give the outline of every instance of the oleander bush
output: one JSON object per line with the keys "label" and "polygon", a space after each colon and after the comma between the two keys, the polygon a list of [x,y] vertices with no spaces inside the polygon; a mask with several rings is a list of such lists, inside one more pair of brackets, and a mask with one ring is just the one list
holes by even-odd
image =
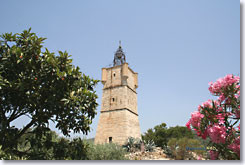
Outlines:
{"label": "oleander bush", "polygon": [[209,150],[210,159],[236,160],[240,158],[240,77],[229,74],[223,78],[219,78],[216,82],[210,82],[209,90],[212,95],[218,96],[217,100],[209,100],[198,106],[198,110],[191,114],[191,118],[186,125],[188,129],[194,130],[196,134],[204,139],[209,138],[211,142],[210,142],[208,147],[212,149]]}

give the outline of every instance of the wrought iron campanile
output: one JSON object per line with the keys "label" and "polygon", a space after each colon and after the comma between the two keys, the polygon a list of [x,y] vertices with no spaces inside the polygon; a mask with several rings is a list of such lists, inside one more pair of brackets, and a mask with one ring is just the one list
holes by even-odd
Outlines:
{"label": "wrought iron campanile", "polygon": [[119,41],[119,47],[116,52],[114,56],[113,65],[114,66],[121,65],[126,62],[126,58],[121,46],[121,41]]}

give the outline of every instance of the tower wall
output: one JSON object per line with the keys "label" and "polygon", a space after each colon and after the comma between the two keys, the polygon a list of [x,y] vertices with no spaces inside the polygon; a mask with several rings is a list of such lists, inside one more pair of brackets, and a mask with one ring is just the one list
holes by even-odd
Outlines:
{"label": "tower wall", "polygon": [[125,144],[126,141],[128,137],[141,138],[138,116],[125,109],[121,109],[123,110],[117,110],[108,112],[104,112],[100,114],[99,124],[98,125],[95,139],[95,143],[98,144],[109,143],[109,137],[112,137],[112,142],[121,145]]}
{"label": "tower wall", "polygon": [[104,84],[103,91],[101,108],[101,112],[98,125],[96,132],[95,143],[108,143],[111,137],[112,143],[117,143],[121,145],[125,143],[128,137],[141,138],[137,107],[137,96],[136,89],[138,86],[137,73],[133,72],[133,70],[129,68],[127,63],[109,68],[102,68],[102,83]]}
{"label": "tower wall", "polygon": [[118,87],[104,89],[103,92],[102,97],[101,112],[113,110],[118,109],[127,109],[137,114],[138,116],[137,105],[137,94],[131,89],[127,86],[116,86]]}

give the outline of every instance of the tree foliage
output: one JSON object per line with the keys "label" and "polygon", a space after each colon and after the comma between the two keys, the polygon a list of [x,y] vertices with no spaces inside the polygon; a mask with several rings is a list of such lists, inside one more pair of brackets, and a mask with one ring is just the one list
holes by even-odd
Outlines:
{"label": "tree foliage", "polygon": [[[47,132],[40,134],[42,135],[32,133],[30,134],[24,134],[18,141],[17,147],[19,152],[12,152],[1,151],[0,149],[0,158],[6,160],[60,160],[83,160],[88,159],[88,151],[89,147],[88,144],[84,143],[82,139],[80,138],[75,138],[71,140],[67,139],[63,137],[59,137],[54,131],[45,131]],[[34,132],[38,132],[40,130],[36,129],[35,128]]]}
{"label": "tree foliage", "polygon": [[[17,145],[19,139],[25,134],[35,133],[37,130],[39,135],[47,131],[48,125],[50,121],[54,122],[56,126],[65,136],[69,136],[72,130],[76,133],[81,132],[86,135],[90,129],[90,125],[96,114],[96,109],[97,105],[96,101],[97,97],[94,88],[98,81],[93,79],[81,73],[80,69],[72,64],[72,60],[66,51],[64,52],[59,51],[59,55],[56,56],[46,48],[43,48],[43,42],[45,38],[39,37],[29,29],[19,34],[6,33],[1,35],[0,44],[0,132],[0,144],[3,150],[10,149],[18,152]],[[15,128],[12,122],[23,116],[29,117],[28,123],[21,129]],[[29,131],[30,128],[37,128]]]}
{"label": "tree foliage", "polygon": [[167,127],[165,123],[162,123],[162,124],[155,126],[154,129],[148,129],[146,133],[142,136],[142,139],[147,142],[153,140],[155,144],[159,147],[163,147],[162,148],[166,147],[169,140],[169,139],[173,138],[177,138],[178,139],[183,137],[192,138],[194,137],[192,132],[185,127],[179,126],[172,127],[168,128]]}

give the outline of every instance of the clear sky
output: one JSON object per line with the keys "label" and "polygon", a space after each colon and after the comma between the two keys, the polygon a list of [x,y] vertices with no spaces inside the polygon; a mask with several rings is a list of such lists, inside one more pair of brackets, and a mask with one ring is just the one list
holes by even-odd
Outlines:
{"label": "clear sky", "polygon": [[[30,0],[10,0],[1,2],[1,8],[0,12],[1,18],[0,33],[11,32],[16,33],[32,27],[32,31],[36,33],[41,37],[46,37],[45,47],[54,52],[67,50],[74,60],[73,64],[80,67],[82,72],[96,79],[101,79],[101,68],[112,64],[114,54],[121,39],[123,49],[126,55],[126,60],[132,69],[139,74],[138,102],[138,108],[141,131],[143,133],[148,129],[164,122],[168,126],[185,125],[189,118],[191,112],[195,111],[198,105],[212,97],[208,90],[208,83],[228,74],[240,75],[240,0],[102,0],[79,0],[75,1],[49,0],[36,1]],[[87,138],[95,136],[97,126],[100,113],[100,105],[97,109],[98,114],[93,121],[92,129]],[[99,97],[97,101],[101,105],[102,89],[102,83],[95,88]],[[14,124],[21,126],[24,122],[23,118]]]}

